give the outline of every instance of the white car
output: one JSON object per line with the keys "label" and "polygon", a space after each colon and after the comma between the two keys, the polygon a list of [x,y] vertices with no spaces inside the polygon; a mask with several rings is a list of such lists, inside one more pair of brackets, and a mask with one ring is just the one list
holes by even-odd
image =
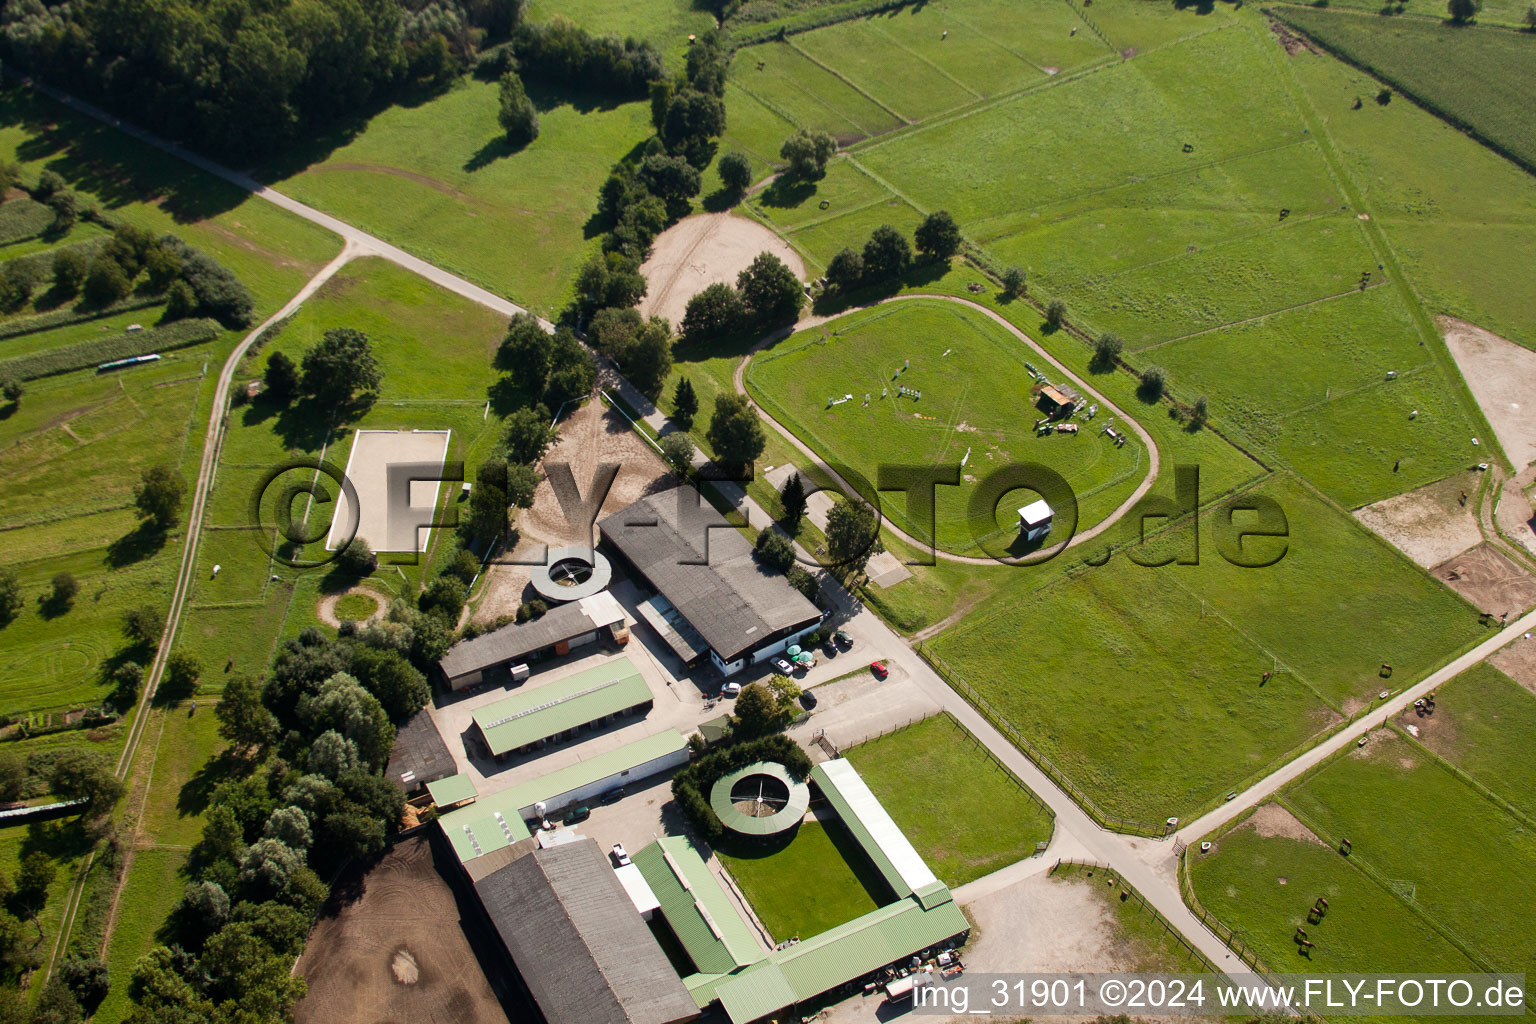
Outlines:
{"label": "white car", "polygon": [[720,694],[721,698],[735,698],[741,693],[741,684],[734,682],[723,685]]}
{"label": "white car", "polygon": [[611,856],[617,867],[623,867],[631,864],[631,859],[622,843],[615,843],[611,850]]}
{"label": "white car", "polygon": [[774,669],[780,674],[787,676],[794,672],[794,667],[786,660],[782,658],[775,658],[772,663]]}

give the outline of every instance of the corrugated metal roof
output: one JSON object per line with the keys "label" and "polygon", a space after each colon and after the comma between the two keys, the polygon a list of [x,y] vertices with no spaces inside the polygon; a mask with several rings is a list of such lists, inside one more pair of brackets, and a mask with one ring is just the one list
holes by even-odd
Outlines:
{"label": "corrugated metal roof", "polygon": [[549,1024],[667,1024],[696,1016],[697,1006],[673,970],[600,849],[590,839],[534,852],[479,880],[474,888]]}
{"label": "corrugated metal roof", "polygon": [[811,775],[898,897],[908,896],[939,881],[869,788],[852,764],[845,759],[837,759],[814,766]]}
{"label": "corrugated metal roof", "polygon": [[633,858],[660,904],[662,913],[700,973],[726,973],[765,957],[752,929],[692,843],[686,837],[664,837],[640,850]]}
{"label": "corrugated metal roof", "polygon": [[469,775],[464,772],[428,783],[427,788],[434,803],[441,809],[455,804],[474,799],[477,795],[477,791]]}
{"label": "corrugated metal roof", "polygon": [[675,730],[667,730],[600,754],[521,785],[481,797],[475,803],[444,815],[438,820],[460,860],[466,862],[530,837],[522,816],[523,810],[542,800],[574,790],[658,759],[687,749],[687,740]]}
{"label": "corrugated metal roof", "polygon": [[689,622],[722,660],[731,661],[781,631],[818,622],[821,613],[778,572],[761,565],[753,556],[751,544],[689,485],[650,495],[598,523],[603,539],[620,551]]}
{"label": "corrugated metal roof", "polygon": [[611,594],[605,591],[552,609],[539,618],[526,623],[511,624],[478,637],[458,643],[448,651],[438,665],[450,680],[500,664],[521,660],[529,655],[558,643],[625,620],[622,608]]}
{"label": "corrugated metal roof", "polygon": [[733,1024],[745,1024],[795,1003],[805,1002],[839,986],[967,931],[970,925],[951,899],[927,910],[913,897],[892,904],[770,955],[767,960],[712,986]]}
{"label": "corrugated metal roof", "polygon": [[626,656],[555,681],[525,688],[474,712],[473,717],[493,755],[499,755],[650,701],[653,697],[637,667]]}
{"label": "corrugated metal roof", "polygon": [[779,965],[770,960],[732,977],[715,988],[722,1007],[733,1022],[751,1021],[769,1014],[798,1001],[797,993]]}

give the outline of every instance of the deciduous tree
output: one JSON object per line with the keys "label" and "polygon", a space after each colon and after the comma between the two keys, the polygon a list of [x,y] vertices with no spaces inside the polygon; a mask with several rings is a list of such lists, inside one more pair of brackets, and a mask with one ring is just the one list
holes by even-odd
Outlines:
{"label": "deciduous tree", "polygon": [[766,445],[766,437],[756,410],[742,394],[721,394],[716,397],[714,411],[706,435],[706,440],[722,462],[738,464],[749,463],[761,455]]}

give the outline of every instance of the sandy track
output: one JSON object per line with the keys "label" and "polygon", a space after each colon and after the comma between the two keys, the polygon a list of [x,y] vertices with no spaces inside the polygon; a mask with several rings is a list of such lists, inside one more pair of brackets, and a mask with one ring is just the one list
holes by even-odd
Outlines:
{"label": "sandy track", "polygon": [[[1354,514],[1359,521],[1400,549],[1421,567],[1432,568],[1481,543],[1483,538],[1477,522],[1475,498],[1480,484],[1480,473],[1468,471],[1361,508]],[[1461,504],[1461,493],[1469,495],[1466,505]]]}
{"label": "sandy track", "polygon": [[662,233],[654,242],[651,255],[640,268],[649,289],[639,308],[642,316],[660,315],[676,326],[681,322],[689,299],[713,282],[735,283],[738,273],[764,250],[777,256],[803,281],[806,271],[798,254],[784,239],[756,221],[726,213],[692,215]]}
{"label": "sandy track", "polygon": [[[520,540],[509,561],[525,563],[540,558],[545,546],[591,543],[594,538],[579,525],[569,522],[546,475],[554,464],[567,463],[582,497],[590,496],[594,475],[603,464],[617,464],[620,468],[596,518],[600,519],[624,508],[653,491],[671,485],[672,477],[667,465],[628,425],[622,416],[593,399],[559,424],[559,441],[548,451],[543,466],[546,476],[537,486],[533,507],[523,512],[518,521]],[[514,612],[523,599],[532,572],[527,564],[504,564],[492,567],[486,596],[477,607],[473,620],[485,623]]]}
{"label": "sandy track", "polygon": [[1442,315],[1437,323],[1456,362],[1505,452],[1517,470],[1536,462],[1536,353],[1469,322]]}

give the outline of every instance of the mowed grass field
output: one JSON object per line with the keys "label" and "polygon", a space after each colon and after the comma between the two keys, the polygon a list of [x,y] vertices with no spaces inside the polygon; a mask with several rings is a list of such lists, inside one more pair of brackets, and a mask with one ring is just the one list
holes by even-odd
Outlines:
{"label": "mowed grass field", "polygon": [[1530,740],[1536,733],[1536,697],[1497,669],[1483,661],[1438,690],[1434,714],[1420,717],[1410,708],[1397,719],[1402,728],[1412,725],[1420,730],[1419,740],[1438,756],[1467,773],[1475,781],[1514,806],[1519,812],[1536,821],[1536,747]]}
{"label": "mowed grass field", "polygon": [[497,85],[464,77],[446,93],[416,106],[394,106],[376,115],[353,135],[338,137],[313,150],[293,154],[267,168],[262,176],[280,190],[545,315],[562,306],[580,264],[595,247],[596,231],[588,224],[596,209],[598,189],[615,163],[652,132],[648,103],[632,102],[616,106],[601,98],[549,93],[529,85],[540,112],[540,137],[518,152],[511,151],[497,122]]}
{"label": "mowed grass field", "polygon": [[[851,143],[817,184],[771,187],[749,198],[747,210],[785,233],[815,267],[885,222],[908,231],[927,210],[947,209],[997,266],[1023,266],[1035,301],[1064,299],[1072,322],[1092,335],[1112,330],[1126,339],[1131,366],[1162,365],[1179,401],[1208,397],[1213,425],[1271,464],[1290,467],[1351,508],[1442,477],[1483,456],[1471,439],[1484,432],[1419,299],[1388,258],[1399,256],[1354,193],[1378,183],[1356,178],[1322,134],[1301,80],[1326,58],[1286,55],[1258,13],[1219,11],[1207,16],[1109,0],[1088,12],[1109,43],[1110,62],[1048,77],[1035,86],[938,113],[902,112],[913,123]],[[745,86],[776,67],[771,58],[758,70],[749,58],[769,47],[750,47],[739,53],[732,80]],[[879,18],[840,25],[836,31],[878,47]],[[821,46],[825,67],[854,76],[866,62]],[[1512,314],[1523,303],[1507,269],[1497,293]],[[818,106],[808,101],[797,108],[777,104],[792,119],[810,123]],[[800,52],[816,49],[825,29],[789,37]],[[1435,121],[1399,102],[1393,110]],[[1013,20],[1034,25],[1032,7]],[[1052,38],[1043,20],[1036,35]]]}
{"label": "mowed grass field", "polygon": [[[1536,935],[1530,930],[1528,908],[1536,902],[1536,838],[1527,819],[1517,818],[1466,783],[1426,749],[1399,732],[1388,730],[1374,734],[1368,746],[1335,758],[1286,793],[1286,800],[1330,842],[1347,836],[1354,846],[1350,861],[1373,872],[1414,907],[1501,970],[1530,974],[1536,962]],[[1488,900],[1480,894],[1490,891],[1500,892],[1500,899]]]}
{"label": "mowed grass field", "polygon": [[[1536,951],[1525,910],[1536,897],[1536,846],[1529,815],[1529,734],[1536,698],[1487,665],[1480,665],[1438,690],[1436,713],[1423,718],[1408,712],[1392,727],[1375,730],[1364,748],[1350,747],[1287,789],[1280,799],[1290,827],[1275,828],[1276,807],[1263,807],[1253,820],[1217,838],[1213,854],[1190,857],[1196,895],[1207,908],[1259,951],[1272,969],[1322,971],[1466,971],[1488,969],[1529,974]],[[1301,924],[1317,944],[1309,961],[1301,959],[1289,936]],[[1318,894],[1330,900],[1323,922],[1307,925],[1305,911]],[[1347,859],[1336,851],[1344,836],[1352,842]],[[1421,732],[1418,741],[1403,731],[1410,724]]]}
{"label": "mowed grass field", "polygon": [[[1381,86],[1366,75],[1329,57],[1301,53],[1286,63],[1347,171],[1371,207],[1372,219],[1390,242],[1408,278],[1430,311],[1462,317],[1529,348],[1536,348],[1536,314],[1518,269],[1536,261],[1536,180],[1509,161],[1400,97],[1384,107],[1371,100]],[[1454,165],[1458,175],[1447,179],[1441,169]],[[1355,109],[1357,96],[1366,100]]]}
{"label": "mowed grass field", "polygon": [[750,842],[731,843],[724,841],[715,851],[742,891],[756,915],[776,941],[811,937],[874,910],[891,897],[886,884],[848,831],[839,823],[825,826],[815,821],[800,824],[787,840],[769,844]]}
{"label": "mowed grass field", "polygon": [[[265,475],[296,457],[317,458],[344,470],[357,430],[451,430],[448,460],[463,460],[470,479],[479,463],[493,455],[501,440],[501,417],[519,406],[521,396],[495,387],[499,376],[490,364],[506,327],[501,317],[384,261],[372,257],[350,263],[300,308],[280,334],[244,363],[239,380],[258,378],[271,351],[283,351],[296,361],[331,328],[348,327],[367,332],[383,374],[380,398],[362,418],[332,430],[310,402],[282,409],[261,400],[233,411],[208,511],[189,612],[178,642],[209,666],[205,688],[219,689],[227,672],[262,673],[278,641],[318,622],[316,609],[326,587],[327,569],[295,569],[272,559],[262,530],[252,528],[248,506]],[[374,585],[387,594],[410,593],[429,570],[429,559],[452,548],[450,531],[438,530],[425,557],[385,555]],[[315,476],[313,469],[287,470],[266,493],[269,497],[289,483],[308,484]],[[322,533],[337,506],[335,502],[312,505],[308,527]],[[440,486],[440,508],[446,508],[459,491],[455,483]],[[271,530],[270,501],[263,508],[263,524]],[[337,488],[327,476],[319,482],[332,494]],[[323,539],[312,546],[315,555],[323,548]]]}
{"label": "mowed grass field", "polygon": [[[806,331],[753,358],[746,379],[751,396],[831,464],[845,463],[873,483],[884,465],[958,466],[967,458],[958,486],[936,489],[937,543],[946,550],[975,553],[984,538],[1004,547],[1017,530],[1016,509],[1035,497],[1028,491],[1010,491],[993,515],[972,517],[968,503],[990,471],[1021,462],[1039,463],[1061,474],[1078,497],[1078,522],[1059,521],[1056,535],[1095,524],[1120,504],[1148,474],[1149,454],[1136,436],[1118,449],[1098,428],[1113,417],[1106,411],[1099,422],[1085,421],[1079,434],[1035,436],[1034,423],[1044,415],[1032,403],[1033,380],[1024,365],[1032,356],[1059,381],[1063,376],[1011,334],[975,310],[937,300],[913,299],[842,317]],[[885,513],[916,538],[928,539],[929,525],[911,521],[901,495],[883,502]],[[853,400],[831,407],[828,399],[848,394]],[[901,395],[901,387],[921,392],[921,400]]]}
{"label": "mowed grass field", "polygon": [[[154,464],[172,465],[190,481],[196,472],[218,368],[242,333],[234,330],[208,343],[163,354],[162,362],[106,376],[87,371],[29,381],[21,403],[0,421],[0,467],[9,483],[0,499],[3,561],[19,573],[27,603],[15,621],[0,631],[0,712],[13,713],[98,702],[108,692],[100,672],[123,652],[120,614],[135,605],[167,606],[181,548],[179,531],[160,547],[144,544],[131,510],[132,490],[143,470]],[[115,219],[174,233],[230,266],[254,293],[259,318],[271,312],[340,249],[340,241],[328,233],[20,87],[0,94],[0,157],[17,164],[23,181],[33,181],[45,169],[59,173],[84,203],[94,203]],[[154,324],[160,312],[153,307],[0,340],[0,358],[42,351],[122,331],[130,323]],[[98,225],[81,222],[67,236],[23,241],[0,249],[0,259],[41,258],[63,245],[91,244],[106,234]],[[69,611],[57,615],[37,603],[58,571],[74,574],[80,589]]]}
{"label": "mowed grass field", "polygon": [[953,888],[1033,855],[1036,843],[1049,841],[1054,827],[1053,816],[952,717],[940,714],[843,752],[936,875]]}
{"label": "mowed grass field", "polygon": [[[1284,558],[1268,568],[1239,568],[1222,559],[1213,542],[1220,505],[1200,516],[1200,563],[1149,568],[1132,563],[1122,551],[1101,568],[1085,567],[1046,583],[1026,575],[929,645],[936,660],[973,688],[1107,813],[1151,825],[1173,815],[1186,820],[1348,717],[1363,711],[1380,685],[1376,669],[1385,661],[1406,678],[1416,678],[1483,635],[1475,611],[1293,477],[1281,474],[1256,489],[1283,508],[1290,528]],[[1173,545],[1181,534],[1164,534],[1159,543]],[[1178,528],[1187,544],[1189,522]]]}
{"label": "mowed grass field", "polygon": [[[1204,856],[1190,852],[1190,872],[1196,896],[1207,910],[1237,933],[1242,943],[1257,952],[1268,970],[1301,973],[1472,973],[1479,967],[1422,917],[1320,840],[1275,834],[1260,835],[1251,820],[1217,838],[1213,852]],[[1319,896],[1328,900],[1328,913],[1321,923],[1308,922],[1308,912]],[[1293,940],[1296,927],[1305,928],[1314,946],[1307,957]],[[1347,1018],[1330,1016],[1330,1020],[1381,1021],[1381,1016]],[[1397,1021],[1421,1021],[1427,1018],[1411,1016]],[[1275,807],[1265,807],[1259,813],[1273,813]]]}
{"label": "mowed grass field", "polygon": [[1528,90],[1530,69],[1536,60],[1536,36],[1503,28],[1479,25],[1457,25],[1414,18],[1396,18],[1287,6],[1277,12],[1288,23],[1301,29],[1326,48],[1367,69],[1444,116],[1465,125],[1528,166],[1536,166],[1536,121],[1524,100]]}

